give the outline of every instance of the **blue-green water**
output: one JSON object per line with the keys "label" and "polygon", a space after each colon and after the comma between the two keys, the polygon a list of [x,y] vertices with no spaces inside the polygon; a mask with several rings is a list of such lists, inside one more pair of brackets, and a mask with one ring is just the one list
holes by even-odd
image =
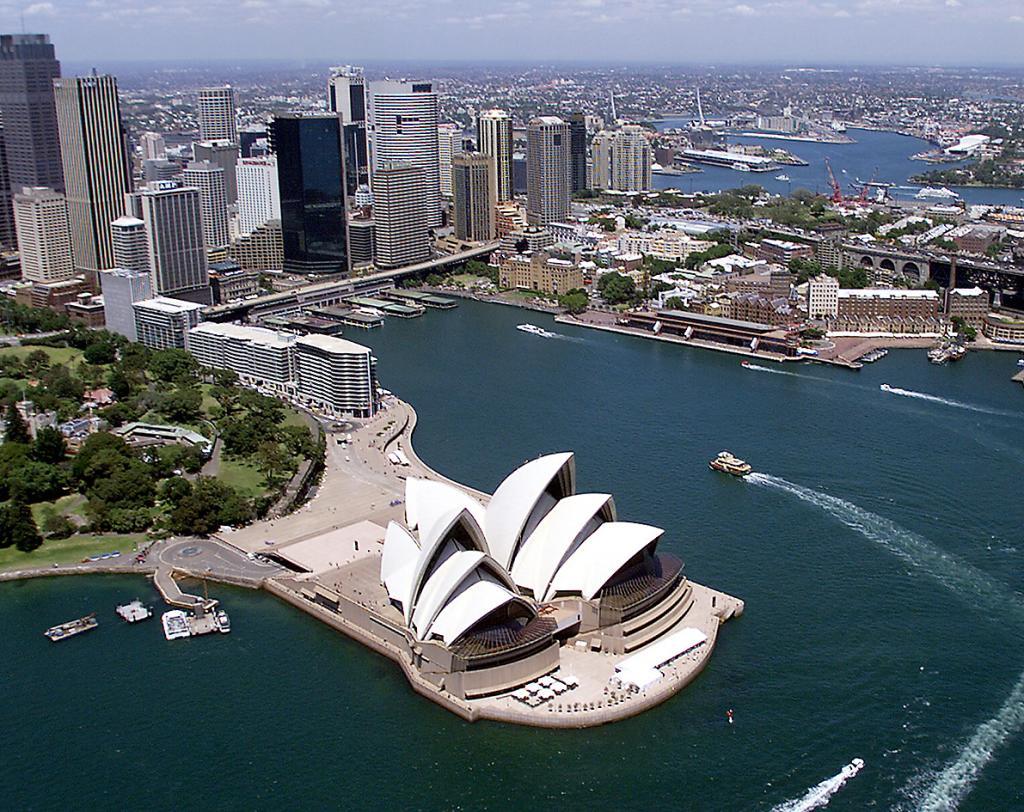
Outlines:
{"label": "blue-green water", "polygon": [[[936,168],[930,164],[909,159],[916,153],[935,148],[925,140],[890,132],[851,129],[847,134],[856,142],[851,144],[835,144],[738,137],[729,137],[731,142],[783,148],[808,162],[808,166],[788,166],[771,173],[742,172],[722,167],[702,166],[702,173],[677,176],[653,176],[656,188],[677,188],[687,192],[705,191],[711,192],[757,183],[776,194],[788,194],[800,188],[823,194],[831,193],[824,160],[827,156],[846,195],[857,196],[861,188],[857,181],[865,182],[872,179],[898,185],[889,192],[898,199],[912,199],[921,186],[906,186],[910,176]],[[1020,206],[1024,197],[1024,189],[965,187],[953,187],[966,202]],[[658,123],[661,128],[686,126],[689,120],[673,119]],[[774,179],[782,173],[791,179],[787,182]]]}
{"label": "blue-green water", "polygon": [[[725,626],[709,666],[693,685],[667,703],[632,720],[588,731],[544,731],[485,723],[468,725],[412,693],[394,666],[267,595],[217,587],[233,619],[231,636],[166,643],[156,623],[128,628],[113,617],[114,603],[149,589],[141,580],[101,578],[0,585],[0,668],[6,724],[0,769],[7,808],[115,808],[195,802],[214,808],[466,808],[767,809],[799,796],[858,756],[866,768],[831,799],[834,810],[914,808],[934,789],[969,810],[1010,809],[1023,805],[1024,739],[1015,735],[1024,715],[1024,697],[1013,690],[1024,668],[1024,546],[1020,482],[1024,457],[1024,391],[1012,382],[1013,355],[975,354],[949,368],[929,366],[922,351],[899,351],[858,373],[811,366],[743,370],[735,357],[550,324],[549,317],[465,301],[458,310],[409,321],[391,319],[382,330],[356,336],[376,349],[384,383],[418,408],[417,449],[435,468],[489,490],[515,465],[542,452],[575,449],[580,488],[612,491],[622,517],[665,527],[665,547],[684,557],[690,577],[744,598],[748,611]],[[93,609],[101,612],[101,629],[57,647],[41,637],[43,627]],[[724,447],[745,457],[768,476],[740,482],[708,471],[706,461]],[[513,329],[524,320],[554,329],[565,337],[545,340]],[[879,391],[882,382],[949,403]],[[952,762],[964,767],[963,782],[940,777]]]}

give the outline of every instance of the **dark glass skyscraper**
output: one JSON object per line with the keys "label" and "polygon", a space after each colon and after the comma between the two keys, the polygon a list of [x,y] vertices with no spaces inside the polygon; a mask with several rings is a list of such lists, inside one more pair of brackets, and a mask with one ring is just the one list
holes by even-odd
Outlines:
{"label": "dark glass skyscraper", "polygon": [[16,192],[27,186],[43,186],[63,191],[64,185],[54,95],[53,80],[60,77],[60,67],[48,35],[40,34],[0,34],[0,113],[3,119],[10,184]]}
{"label": "dark glass skyscraper", "polygon": [[571,188],[572,194],[587,189],[587,129],[584,113],[577,113],[572,115],[569,122],[570,136]]}
{"label": "dark glass skyscraper", "polygon": [[293,113],[275,116],[270,128],[271,143],[277,156],[285,271],[296,273],[346,273],[350,268],[347,233],[345,175],[340,121],[337,115],[306,115]]}

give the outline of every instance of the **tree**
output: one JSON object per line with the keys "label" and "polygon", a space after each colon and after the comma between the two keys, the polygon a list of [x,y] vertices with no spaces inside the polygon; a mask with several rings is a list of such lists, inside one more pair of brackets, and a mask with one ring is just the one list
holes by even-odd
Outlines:
{"label": "tree", "polygon": [[559,303],[569,314],[579,314],[585,312],[589,305],[589,298],[585,292],[578,290],[573,290],[559,297]]}
{"label": "tree", "polygon": [[274,489],[283,479],[287,477],[290,466],[290,459],[277,442],[269,440],[261,443],[257,449],[255,456],[257,467],[264,476],[269,489]]}
{"label": "tree", "polygon": [[0,547],[14,547],[23,552],[30,552],[40,546],[43,541],[36,524],[30,508],[26,504],[16,501],[12,501],[0,507]]}
{"label": "tree", "polygon": [[6,486],[9,494],[12,499],[30,504],[55,498],[62,494],[68,484],[65,472],[57,466],[30,460],[9,473],[6,479]]}
{"label": "tree", "polygon": [[169,419],[176,422],[194,422],[202,417],[202,393],[196,388],[190,386],[180,388],[163,395],[160,401],[159,411]]}
{"label": "tree", "polygon": [[76,528],[74,524],[65,515],[58,512],[51,507],[47,507],[43,514],[42,530],[47,538],[56,539],[63,539],[67,538],[75,532]]}
{"label": "tree", "polygon": [[22,418],[14,403],[10,403],[6,413],[6,422],[5,443],[29,444],[31,440],[28,427]]}
{"label": "tree", "polygon": [[94,365],[104,365],[113,363],[116,359],[116,348],[109,342],[100,341],[89,345],[85,348],[84,357],[87,362]]}
{"label": "tree", "polygon": [[118,467],[133,458],[130,448],[121,437],[105,432],[99,432],[88,437],[75,457],[72,466],[72,474],[76,480],[90,485],[97,478],[108,473],[110,469]]}
{"label": "tree", "polygon": [[55,464],[60,463],[66,457],[67,449],[65,440],[60,431],[52,427],[44,427],[39,430],[33,445],[32,455],[34,459],[42,463]]}
{"label": "tree", "polygon": [[241,525],[251,520],[253,513],[251,505],[236,491],[228,485],[215,479],[200,477],[196,482],[190,495],[182,499],[176,508],[171,512],[170,525],[173,532],[180,534],[208,535],[222,525]]}
{"label": "tree", "polygon": [[598,281],[598,289],[603,299],[610,304],[618,304],[628,302],[634,299],[636,295],[636,286],[632,278],[615,272],[610,272],[602,275]]}
{"label": "tree", "polygon": [[174,476],[164,481],[160,489],[160,499],[173,507],[177,507],[181,502],[192,494],[192,484],[186,479],[179,476]]}
{"label": "tree", "polygon": [[119,366],[115,366],[110,371],[107,377],[107,385],[120,401],[130,395],[132,388],[132,384],[130,379],[123,368]]}
{"label": "tree", "polygon": [[34,375],[39,374],[50,366],[50,355],[43,350],[39,349],[31,352],[27,355],[24,361],[24,365],[27,372]]}
{"label": "tree", "polygon": [[148,367],[149,372],[158,380],[171,383],[189,381],[194,380],[199,369],[199,365],[195,358],[185,350],[171,348],[153,352],[149,360]]}

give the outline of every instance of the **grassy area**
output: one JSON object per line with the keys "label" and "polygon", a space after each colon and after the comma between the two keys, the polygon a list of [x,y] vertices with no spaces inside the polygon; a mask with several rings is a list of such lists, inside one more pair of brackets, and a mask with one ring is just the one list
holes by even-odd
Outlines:
{"label": "grassy area", "polygon": [[286,409],[285,418],[282,425],[285,426],[299,426],[308,429],[308,426],[302,415],[298,412],[292,409]]}
{"label": "grassy area", "polygon": [[222,459],[217,479],[235,488],[245,497],[262,497],[266,491],[263,475],[252,465],[242,461],[226,459]]}
{"label": "grassy area", "polygon": [[460,285],[467,288],[484,281],[490,282],[486,277],[482,277],[476,274],[468,273],[463,273],[450,276],[451,283],[457,286]]}
{"label": "grassy area", "polygon": [[117,550],[124,556],[132,553],[136,544],[145,540],[145,534],[132,534],[122,535],[113,534],[109,535],[74,535],[64,540],[49,540],[36,550],[30,553],[24,553],[14,548],[0,549],[0,571],[33,567],[45,567],[56,563],[61,564],[76,563],[90,556]]}
{"label": "grassy area", "polygon": [[41,350],[49,356],[51,364],[68,364],[75,363],[83,358],[83,351],[68,347],[24,346],[0,348],[0,356],[15,357],[23,359],[33,352]]}
{"label": "grassy area", "polygon": [[42,502],[31,505],[33,515],[37,524],[42,523],[44,511],[49,507],[53,507],[60,515],[83,515],[83,510],[87,500],[83,495],[77,493],[64,496],[52,502]]}

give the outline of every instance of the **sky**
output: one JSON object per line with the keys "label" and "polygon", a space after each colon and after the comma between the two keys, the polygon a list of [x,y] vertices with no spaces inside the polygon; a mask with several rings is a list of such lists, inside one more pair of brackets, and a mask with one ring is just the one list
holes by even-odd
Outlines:
{"label": "sky", "polygon": [[306,59],[345,62],[403,60],[483,61],[487,60],[692,63],[719,64],[746,63],[1024,65],[1024,0],[420,0],[59,0],[34,0],[20,5],[0,0],[0,29],[50,33],[61,58],[75,61],[257,59]]}

